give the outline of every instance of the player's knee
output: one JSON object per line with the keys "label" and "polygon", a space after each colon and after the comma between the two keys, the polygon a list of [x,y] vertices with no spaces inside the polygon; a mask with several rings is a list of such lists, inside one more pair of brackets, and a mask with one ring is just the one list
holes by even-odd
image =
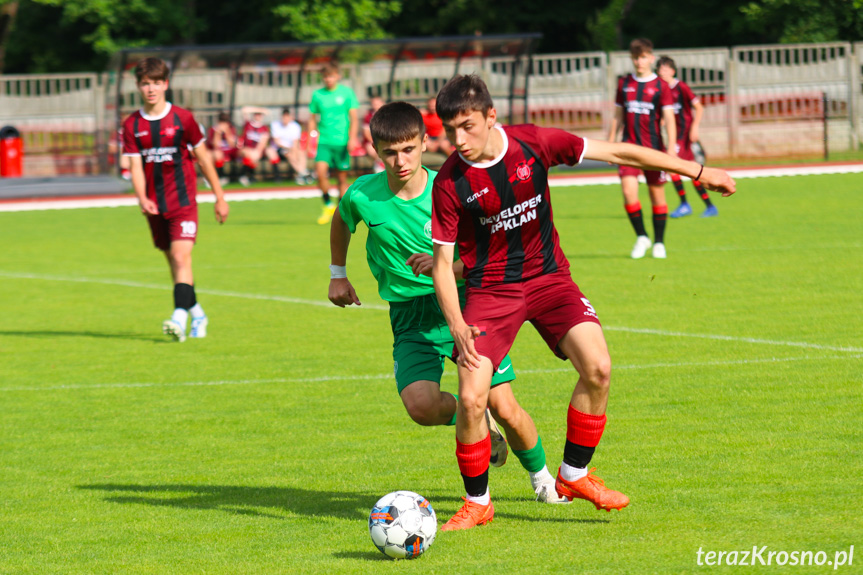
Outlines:
{"label": "player's knee", "polygon": [[582,374],[582,378],[589,387],[597,391],[607,392],[610,386],[611,364],[610,358],[606,357],[594,361],[587,365]]}
{"label": "player's knee", "polygon": [[523,411],[515,400],[498,403],[489,402],[489,408],[496,421],[509,428],[514,428],[518,426],[519,420]]}
{"label": "player's knee", "polygon": [[469,420],[476,421],[484,417],[485,410],[487,406],[486,402],[486,398],[471,394],[461,393],[459,396],[459,400],[460,408],[462,409]]}
{"label": "player's knee", "polygon": [[409,416],[416,423],[425,426],[432,426],[437,424],[436,411],[433,407],[427,404],[413,403],[405,402],[405,407]]}

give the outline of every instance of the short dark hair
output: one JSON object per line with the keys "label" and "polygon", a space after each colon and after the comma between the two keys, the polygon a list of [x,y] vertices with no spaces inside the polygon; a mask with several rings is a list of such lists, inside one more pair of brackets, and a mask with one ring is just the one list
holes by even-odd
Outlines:
{"label": "short dark hair", "polygon": [[230,123],[231,121],[231,117],[230,113],[223,111],[218,114],[218,120],[219,122],[223,122]]}
{"label": "short dark hair", "polygon": [[372,117],[369,126],[374,145],[377,146],[379,142],[396,143],[406,142],[418,136],[422,137],[425,133],[425,125],[420,111],[412,104],[402,101],[387,103],[377,110]]}
{"label": "short dark hair", "polygon": [[631,41],[629,50],[632,58],[637,58],[644,54],[652,54],[654,47],[652,41],[646,38],[637,38]]}
{"label": "short dark hair", "polygon": [[166,62],[158,58],[153,57],[149,57],[139,61],[135,69],[136,80],[139,84],[145,78],[153,80],[168,80],[170,74],[170,70]]}
{"label": "short dark hair", "polygon": [[456,75],[445,84],[438,95],[436,101],[436,113],[444,121],[451,120],[460,114],[468,114],[475,111],[480,111],[485,118],[493,106],[493,102],[485,82],[475,74],[468,75]]}
{"label": "short dark hair", "polygon": [[292,115],[293,113],[292,109],[289,107],[283,107],[281,113],[283,115]]}
{"label": "short dark hair", "polygon": [[671,68],[676,74],[678,70],[677,69],[675,62],[671,57],[665,56],[661,56],[663,57],[659,58],[656,65],[657,69],[663,66],[667,66]]}
{"label": "short dark hair", "polygon": [[322,75],[335,74],[340,74],[339,62],[333,60],[327,62],[322,66],[321,71]]}

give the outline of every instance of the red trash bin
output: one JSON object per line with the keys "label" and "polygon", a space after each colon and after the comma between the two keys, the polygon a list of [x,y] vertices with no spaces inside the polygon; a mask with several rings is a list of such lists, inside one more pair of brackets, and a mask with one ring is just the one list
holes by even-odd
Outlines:
{"label": "red trash bin", "polygon": [[5,126],[0,131],[0,177],[21,177],[23,173],[23,143],[20,134],[17,129],[11,126]]}

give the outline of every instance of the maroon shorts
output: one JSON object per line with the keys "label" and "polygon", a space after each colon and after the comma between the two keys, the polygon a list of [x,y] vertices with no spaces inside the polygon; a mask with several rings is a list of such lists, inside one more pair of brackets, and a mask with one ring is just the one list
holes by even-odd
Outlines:
{"label": "maroon shorts", "polygon": [[468,288],[466,305],[463,314],[466,323],[480,328],[481,334],[475,341],[477,354],[490,358],[495,369],[509,351],[522,324],[526,321],[531,322],[554,353],[562,359],[567,359],[558,346],[559,342],[572,327],[583,322],[600,323],[594,309],[574,282],[567,270],[537,277],[520,283],[494,285],[483,288]]}
{"label": "maroon shorts", "polygon": [[187,240],[196,241],[198,225],[198,216],[197,205],[191,205],[165,214],[147,215],[148,222],[155,247],[166,252],[170,249],[170,242],[177,240]]}
{"label": "maroon shorts", "polygon": [[687,138],[685,141],[676,143],[676,148],[677,154],[679,158],[684,160],[695,161],[695,158],[691,148],[691,143]]}
{"label": "maroon shorts", "polygon": [[642,171],[649,186],[650,185],[661,185],[667,182],[665,171],[643,170],[637,168],[626,166],[619,166],[618,172],[620,177],[629,176],[637,177]]}

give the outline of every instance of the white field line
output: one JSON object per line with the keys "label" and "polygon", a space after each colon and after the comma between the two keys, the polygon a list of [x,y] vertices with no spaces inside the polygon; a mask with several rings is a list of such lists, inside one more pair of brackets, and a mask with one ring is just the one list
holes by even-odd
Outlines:
{"label": "white field line", "polygon": [[[855,353],[863,353],[863,348],[846,346],[833,346],[802,342],[722,335],[718,334],[697,334],[664,330],[618,326],[603,326],[603,330],[654,335],[669,337],[682,337],[778,346],[796,347],[800,348]],[[37,280],[100,284],[169,291],[170,286],[123,280],[99,279],[71,276],[60,276],[0,271],[0,277],[19,279],[33,279]],[[322,307],[334,307],[332,302],[263,294],[252,294],[220,290],[200,289],[196,292],[203,294],[255,300],[272,301]],[[388,311],[388,306],[372,304],[364,304],[360,306],[348,306],[348,308]]]}
{"label": "white field line", "polygon": [[[31,199],[0,201],[0,212],[10,212],[133,206],[138,205],[135,197],[130,195],[101,198]],[[739,169],[729,170],[729,174],[736,179],[771,177],[858,173],[863,172],[863,164],[795,166],[788,167]],[[320,196],[320,191],[316,189],[264,190],[256,192],[226,192],[226,199],[230,202],[281,199],[312,198]],[[551,187],[586,186],[591,185],[619,185],[619,177],[615,175],[609,176],[553,177],[548,181]],[[197,197],[199,203],[211,203],[215,201],[214,194],[201,191]]]}
{"label": "white field line", "polygon": [[[311,383],[334,381],[348,381],[389,380],[393,378],[392,372],[383,374],[330,376],[300,378],[273,378],[181,382],[102,383],[96,384],[68,384],[52,386],[36,386],[0,387],[0,392],[42,391],[55,390],[125,389],[130,388],[154,388],[257,385],[274,384]],[[739,365],[750,365],[768,363],[781,363],[801,361],[841,361],[863,358],[863,354],[825,357],[801,356],[803,357],[749,359],[718,361],[668,363],[618,365],[613,366],[613,370],[634,370]],[[516,370],[517,375],[560,373],[575,373],[571,367],[550,369]]]}
{"label": "white field line", "polygon": [[[87,283],[118,286],[166,291],[170,291],[172,287],[167,284],[153,284],[127,280],[101,279],[82,277],[24,273],[0,271],[0,277],[19,279],[32,279],[36,280],[81,283]],[[332,303],[328,301],[306,299],[275,295],[242,293],[222,290],[212,290],[204,288],[196,288],[196,293],[228,297],[257,300],[276,301],[280,302],[323,307],[335,307]],[[365,308],[377,310],[389,310],[387,306],[368,304],[364,304],[358,308]],[[350,309],[358,306],[349,306]]]}
{"label": "white field line", "polygon": [[[138,202],[135,196],[114,196],[102,198],[78,198],[43,200],[39,199],[23,199],[15,201],[0,202],[0,212],[38,211],[93,208],[137,206]],[[307,190],[277,190],[254,192],[225,192],[225,198],[229,202],[283,199],[314,198],[320,197],[321,193],[317,188]],[[197,203],[215,203],[215,196],[210,193],[202,192],[197,195]]]}
{"label": "white field line", "polygon": [[[863,173],[863,164],[845,165],[799,166],[770,168],[732,169],[727,172],[735,179],[741,179],[771,177],[819,175],[834,174]],[[599,185],[618,185],[620,180],[618,175],[611,176],[555,177],[549,179],[549,187],[561,187]],[[642,184],[646,182],[643,175],[639,175],[638,179]]]}

